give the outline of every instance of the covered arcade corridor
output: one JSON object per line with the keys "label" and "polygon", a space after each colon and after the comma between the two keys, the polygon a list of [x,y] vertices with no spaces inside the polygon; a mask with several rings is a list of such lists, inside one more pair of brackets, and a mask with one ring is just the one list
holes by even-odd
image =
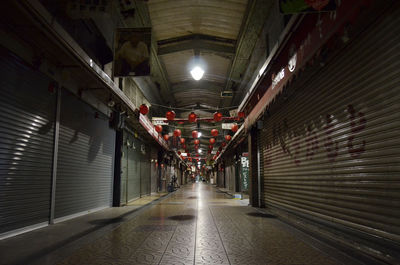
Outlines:
{"label": "covered arcade corridor", "polygon": [[2,0],[0,4],[0,265],[188,264],[321,265],[339,264],[350,265],[400,265],[400,0]]}

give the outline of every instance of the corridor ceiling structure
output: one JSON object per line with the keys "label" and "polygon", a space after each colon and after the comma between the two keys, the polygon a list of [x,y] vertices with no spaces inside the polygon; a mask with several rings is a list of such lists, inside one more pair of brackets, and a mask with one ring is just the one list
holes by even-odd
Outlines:
{"label": "corridor ceiling structure", "polygon": [[[134,77],[136,84],[145,86],[141,90],[149,102],[153,116],[165,117],[167,110],[175,110],[177,118],[186,118],[193,110],[199,118],[212,117],[215,111],[219,111],[225,116],[230,116],[230,110],[236,109],[246,92],[244,88],[260,60],[250,60],[255,46],[259,38],[266,18],[274,5],[274,1],[264,0],[104,0],[61,0],[57,1],[39,0],[85,49],[89,56],[99,59],[99,65],[111,64],[115,32],[116,28],[129,28],[152,27],[152,38],[150,62],[151,77]],[[211,129],[216,128],[220,133],[216,140],[216,148],[221,144],[227,131],[223,132],[221,122],[203,122],[178,124],[176,122],[164,127],[163,134],[170,133],[177,128],[181,129],[183,138],[192,140],[191,133],[195,129],[201,132],[200,147],[207,152]],[[96,6],[98,10],[104,4],[105,13],[86,11],[78,12],[70,6]],[[195,81],[189,72],[197,65],[201,66],[205,72],[201,80]],[[193,141],[187,141],[188,149],[193,150]],[[108,94],[98,96],[107,102]],[[224,91],[229,91],[230,96],[221,96]],[[101,94],[100,90],[94,93]]]}
{"label": "corridor ceiling structure", "polygon": [[[169,83],[170,93],[173,97],[174,105],[170,108],[175,111],[178,118],[186,118],[193,110],[199,118],[211,117],[216,110],[229,117],[229,111],[236,108],[233,104],[233,97],[221,97],[221,92],[230,91],[235,95],[239,93],[238,89],[252,51],[258,36],[256,30],[261,28],[264,20],[260,19],[256,20],[252,17],[257,1],[248,0],[177,0],[173,1],[159,0],[149,0],[147,4],[152,27],[152,32],[158,48],[157,54]],[[199,130],[203,135],[200,139],[200,148],[206,151],[209,144],[210,130],[216,127],[220,132],[216,146],[223,141],[223,134],[220,123],[209,123],[197,122],[183,125],[171,126],[171,130],[178,128],[182,130],[183,137],[191,139],[191,130]],[[198,64],[205,72],[202,80],[195,81],[189,72]],[[163,109],[164,113],[169,109]],[[192,141],[188,141],[189,147]],[[252,18],[253,22],[248,24]]]}

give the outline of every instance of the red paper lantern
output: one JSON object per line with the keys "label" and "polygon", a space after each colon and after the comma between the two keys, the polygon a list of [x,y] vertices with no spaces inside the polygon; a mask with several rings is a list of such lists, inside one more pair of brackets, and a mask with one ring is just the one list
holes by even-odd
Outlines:
{"label": "red paper lantern", "polygon": [[192,131],[192,137],[194,138],[198,138],[198,131]]}
{"label": "red paper lantern", "polygon": [[209,140],[210,144],[214,144],[216,142],[215,138],[210,138]]}
{"label": "red paper lantern", "polygon": [[[196,154],[196,157],[199,157],[199,154]],[[199,161],[198,159],[197,161]]]}
{"label": "red paper lantern", "polygon": [[187,152],[187,150],[186,150],[187,156],[190,157],[191,156],[190,153]]}
{"label": "red paper lantern", "polygon": [[222,113],[218,112],[215,112],[214,115],[214,120],[218,122],[221,121],[223,116]]}
{"label": "red paper lantern", "polygon": [[229,142],[230,141],[232,137],[229,135],[225,135],[225,140]]}
{"label": "red paper lantern", "polygon": [[189,122],[196,122],[197,118],[197,115],[193,112],[191,112],[188,117]]}
{"label": "red paper lantern", "polygon": [[156,125],[155,128],[155,130],[159,133],[161,133],[163,129],[164,128],[160,125]]}
{"label": "red paper lantern", "polygon": [[196,145],[200,144],[200,140],[199,139],[195,139],[194,142],[195,146]]}
{"label": "red paper lantern", "polygon": [[243,112],[238,112],[238,117],[240,118],[244,118],[245,117],[245,113]]}
{"label": "red paper lantern", "polygon": [[174,129],[174,136],[179,137],[181,134],[181,130],[180,129],[176,129],[175,131]]}
{"label": "red paper lantern", "polygon": [[169,136],[170,135],[166,134],[163,136],[164,140],[168,141],[169,140]]}
{"label": "red paper lantern", "polygon": [[235,122],[235,124],[233,124],[231,128],[232,132],[237,132],[238,130],[238,126]]}
{"label": "red paper lantern", "polygon": [[180,141],[181,144],[184,144],[185,143],[185,139],[183,138],[181,138]]}
{"label": "red paper lantern", "polygon": [[211,135],[215,137],[217,137],[219,132],[218,131],[217,129],[212,129],[211,131]]}
{"label": "red paper lantern", "polygon": [[142,115],[146,115],[149,111],[149,109],[145,104],[141,104],[143,105],[140,105],[139,110]]}
{"label": "red paper lantern", "polygon": [[174,111],[168,111],[166,114],[166,115],[167,120],[171,120],[170,121],[174,120],[176,115]]}
{"label": "red paper lantern", "polygon": [[177,155],[181,155],[181,152],[180,151],[176,152],[179,154]]}
{"label": "red paper lantern", "polygon": [[226,145],[226,142],[222,142],[221,145],[223,147],[227,146]]}

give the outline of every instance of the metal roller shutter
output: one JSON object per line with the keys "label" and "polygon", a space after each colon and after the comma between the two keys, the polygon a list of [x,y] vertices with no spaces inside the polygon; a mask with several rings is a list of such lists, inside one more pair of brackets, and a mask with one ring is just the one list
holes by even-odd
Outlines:
{"label": "metal roller shutter", "polygon": [[145,151],[141,153],[140,169],[141,181],[141,191],[140,189],[141,196],[150,194],[150,181],[151,177],[150,166],[150,149],[149,147],[142,144],[142,148],[143,147]]}
{"label": "metal roller shutter", "polygon": [[94,110],[88,105],[83,102],[67,91],[63,90],[61,101],[60,133],[59,142],[58,165],[56,188],[55,213],[55,218],[67,217],[85,212],[89,210],[98,209],[110,206],[112,198],[112,186],[113,168],[115,145],[115,131],[109,128],[108,119],[101,114],[97,117]]}
{"label": "metal roller shutter", "polygon": [[49,219],[51,184],[51,176],[54,136],[54,128],[56,93],[50,93],[48,89],[51,80],[43,74],[24,65],[20,59],[1,48],[0,73],[0,192],[0,235],[8,231],[14,230],[41,223],[46,224]]}
{"label": "metal roller shutter", "polygon": [[132,200],[136,199],[140,197],[140,144],[138,140],[134,138],[130,133],[128,139],[130,145],[128,149],[128,173],[127,186],[128,202]]}
{"label": "metal roller shutter", "polygon": [[[305,74],[293,83],[290,89],[294,93],[280,105],[272,106],[264,122],[264,127],[260,135],[261,149],[261,173],[264,180],[264,198],[266,206],[279,208],[307,218],[342,227],[351,246],[364,250],[371,247],[376,250],[376,257],[392,262],[399,259],[400,225],[400,69],[400,13],[396,13],[386,17],[345,48],[329,63],[311,76]],[[351,242],[356,236],[361,244]],[[362,244],[372,244],[367,248]]]}
{"label": "metal roller shutter", "polygon": [[158,190],[158,169],[157,165],[158,163],[154,161],[157,161],[157,154],[158,150],[157,149],[152,147],[151,150],[151,161],[152,159],[151,168],[151,192],[157,192]]}
{"label": "metal roller shutter", "polygon": [[128,168],[128,149],[127,142],[128,138],[127,137],[127,133],[123,133],[122,155],[121,162],[121,190],[120,197],[121,205],[125,205],[128,201],[127,194],[127,188]]}

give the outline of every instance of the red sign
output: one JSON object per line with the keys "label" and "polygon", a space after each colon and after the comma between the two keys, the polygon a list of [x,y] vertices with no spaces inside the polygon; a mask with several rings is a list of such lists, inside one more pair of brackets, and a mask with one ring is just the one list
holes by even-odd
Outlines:
{"label": "red sign", "polygon": [[165,140],[161,137],[160,137],[158,132],[155,129],[153,125],[146,115],[139,114],[139,122],[147,131],[160,145],[166,149],[168,149],[168,145]]}
{"label": "red sign", "polygon": [[252,126],[262,114],[262,113],[298,70],[302,68],[333,35],[341,30],[349,21],[353,21],[363,6],[365,1],[361,0],[355,1],[342,1],[334,15],[332,13],[310,14],[304,17],[297,29],[289,38],[286,45],[276,57],[272,60],[273,64],[258,85],[249,101],[245,107],[246,112],[248,115],[245,121],[245,126],[246,130]]}

